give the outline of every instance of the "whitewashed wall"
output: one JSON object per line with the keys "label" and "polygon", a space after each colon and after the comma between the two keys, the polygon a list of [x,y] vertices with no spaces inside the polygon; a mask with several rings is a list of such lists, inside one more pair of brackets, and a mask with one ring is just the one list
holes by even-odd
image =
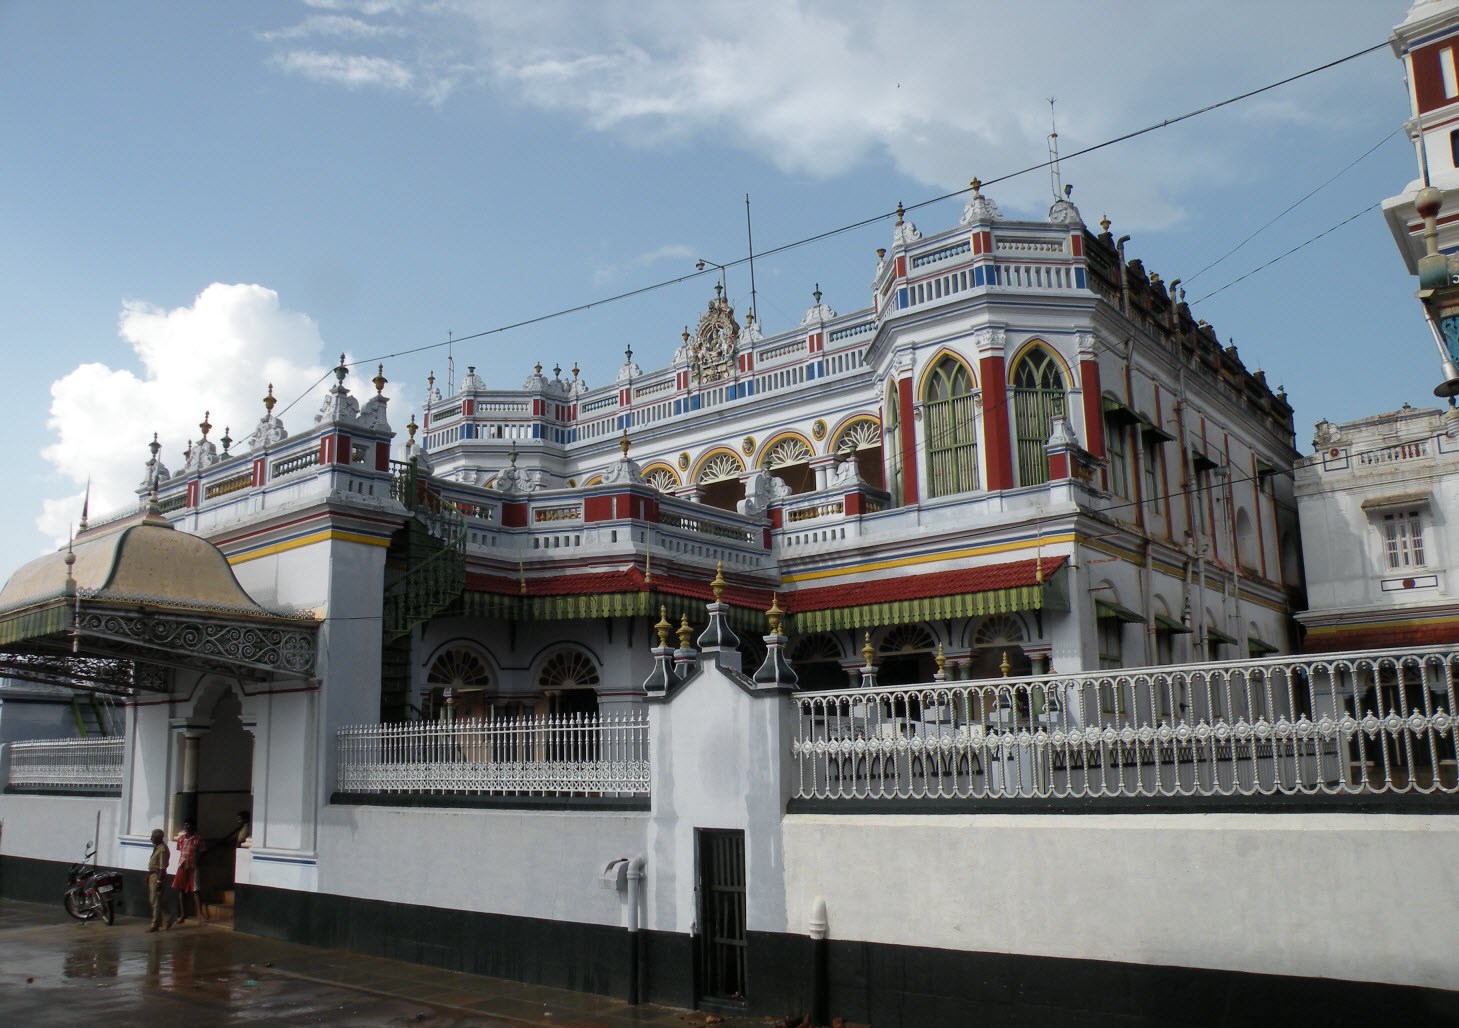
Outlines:
{"label": "whitewashed wall", "polygon": [[1459,962],[1454,959],[1454,925],[1459,922],[1459,880],[1452,868],[1459,842],[1459,817],[1339,814],[1073,815],[989,815],[798,815],[785,818],[786,903],[793,931],[802,934],[815,896],[825,897],[831,938],[948,949],[1197,967],[1459,989]]}

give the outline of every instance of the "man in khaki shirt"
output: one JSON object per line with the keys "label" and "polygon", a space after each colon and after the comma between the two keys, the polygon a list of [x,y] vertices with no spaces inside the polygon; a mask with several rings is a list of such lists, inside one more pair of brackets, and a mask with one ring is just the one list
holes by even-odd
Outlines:
{"label": "man in khaki shirt", "polygon": [[[152,923],[147,932],[155,932],[162,928],[164,879],[170,858],[170,852],[165,840],[165,833],[160,829],[154,829],[151,834],[151,840],[153,847],[148,867],[148,893],[152,914]],[[172,920],[169,919],[167,927],[171,927]]]}

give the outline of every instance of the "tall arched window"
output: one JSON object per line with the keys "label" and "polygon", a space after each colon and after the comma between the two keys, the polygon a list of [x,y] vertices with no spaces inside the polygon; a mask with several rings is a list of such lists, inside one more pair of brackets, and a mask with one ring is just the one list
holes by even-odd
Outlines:
{"label": "tall arched window", "polygon": [[1048,480],[1047,442],[1051,434],[1054,415],[1063,415],[1065,403],[1065,383],[1059,364],[1051,352],[1041,346],[1032,347],[1020,360],[1013,374],[1013,401],[1017,440],[1018,484],[1022,486],[1042,484]]}
{"label": "tall arched window", "polygon": [[924,395],[925,442],[928,456],[928,495],[932,497],[976,490],[979,486],[976,424],[971,375],[966,365],[948,355],[934,366],[927,380]]}
{"label": "tall arched window", "polygon": [[897,382],[893,380],[888,383],[884,407],[884,452],[888,461],[889,474],[887,484],[891,497],[891,501],[894,506],[902,506],[905,501],[902,453],[900,445],[900,424],[901,414]]}

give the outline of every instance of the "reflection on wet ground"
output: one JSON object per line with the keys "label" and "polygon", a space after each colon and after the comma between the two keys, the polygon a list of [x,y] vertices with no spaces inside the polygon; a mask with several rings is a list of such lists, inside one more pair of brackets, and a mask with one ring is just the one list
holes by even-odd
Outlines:
{"label": "reflection on wet ground", "polygon": [[115,926],[71,921],[59,907],[0,900],[0,1023],[18,1025],[101,1024],[108,1025],[378,1025],[483,1026],[550,1024],[570,1028],[680,1028],[716,1022],[728,1028],[781,1024],[779,1018],[729,1018],[717,1022],[709,1015],[647,1005],[632,1007],[611,998],[531,986],[389,960],[290,944],[234,932],[225,923],[199,924],[190,921],[169,931],[147,933],[144,919],[119,917]]}

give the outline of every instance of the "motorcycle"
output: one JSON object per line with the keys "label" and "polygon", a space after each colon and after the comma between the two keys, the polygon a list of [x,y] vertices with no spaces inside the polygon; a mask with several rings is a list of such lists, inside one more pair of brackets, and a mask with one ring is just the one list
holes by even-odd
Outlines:
{"label": "motorcycle", "polygon": [[108,926],[114,924],[116,906],[121,900],[123,881],[120,872],[98,869],[95,865],[96,850],[88,845],[82,861],[71,866],[68,876],[68,886],[64,896],[64,905],[68,914],[78,921],[86,922],[101,917]]}

